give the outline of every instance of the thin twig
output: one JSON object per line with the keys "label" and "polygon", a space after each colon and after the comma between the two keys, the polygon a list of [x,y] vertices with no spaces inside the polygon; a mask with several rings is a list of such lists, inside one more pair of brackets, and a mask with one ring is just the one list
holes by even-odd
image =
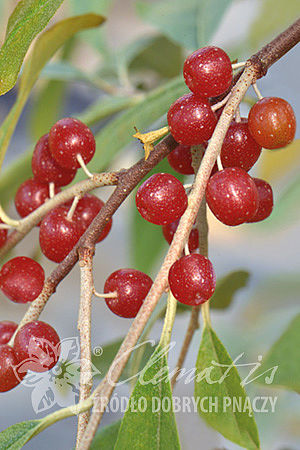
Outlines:
{"label": "thin twig", "polygon": [[[85,400],[90,396],[92,387],[92,374],[91,351],[91,311],[92,297],[94,289],[93,278],[93,256],[94,252],[89,249],[83,248],[79,250],[79,262],[81,278],[81,293],[78,322],[78,328],[80,335],[80,386],[79,403]],[[77,433],[76,448],[78,448],[79,443],[88,423],[90,413],[89,410],[78,415],[78,428]]]}

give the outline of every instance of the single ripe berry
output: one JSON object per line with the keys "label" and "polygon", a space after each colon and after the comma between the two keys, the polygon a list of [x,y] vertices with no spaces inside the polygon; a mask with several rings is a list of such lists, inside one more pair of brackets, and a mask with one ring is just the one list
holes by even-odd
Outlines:
{"label": "single ripe berry", "polygon": [[225,92],[231,86],[232,80],[232,69],[231,62],[227,54],[220,48],[212,46],[208,46],[197,50],[187,57],[184,64],[183,73],[186,84],[193,93],[206,97],[212,97],[217,96]]}
{"label": "single ripe berry", "polygon": [[[7,229],[1,229],[0,227],[0,248],[6,243],[8,231]],[[0,224],[4,224],[3,223],[0,219]]]}
{"label": "single ripe berry", "polygon": [[65,206],[59,206],[50,211],[44,218],[41,223],[39,238],[40,246],[43,253],[47,258],[55,262],[60,262],[65,258],[75,245],[81,236],[81,229],[78,224],[79,220],[75,211],[71,219],[67,218],[69,208]]}
{"label": "single ripe berry", "polygon": [[[33,179],[28,179],[20,185],[15,197],[15,206],[18,212],[21,217],[25,217],[41,206],[43,204],[49,199],[49,185],[41,183],[40,181]],[[59,188],[55,188],[55,194],[61,191]]]}
{"label": "single ripe berry", "polygon": [[246,171],[240,168],[227,168],[217,173],[210,178],[206,190],[206,199],[209,207],[215,216],[224,224],[232,226],[238,225],[248,221],[256,214],[259,202],[258,192],[255,184],[253,180]]}
{"label": "single ripe berry", "polygon": [[[162,229],[164,237],[169,244],[171,244],[179,223],[179,219],[163,226]],[[189,250],[191,253],[197,249],[199,245],[199,234],[197,229],[193,228],[190,233],[188,243]]]}
{"label": "single ripe berry", "polygon": [[14,349],[7,345],[0,345],[0,392],[6,392],[12,389],[17,386],[21,382],[24,377],[26,373],[23,373],[23,375],[19,374],[18,367],[18,360]]}
{"label": "single ripe berry", "polygon": [[248,118],[248,124],[250,132],[259,145],[267,149],[275,149],[287,146],[294,139],[296,128],[296,120],[294,112],[290,104],[283,99],[275,97],[265,97],[258,101],[250,110]]}
{"label": "single ripe berry", "polygon": [[0,345],[7,344],[10,340],[14,333],[17,328],[17,324],[15,322],[9,321],[1,321],[0,324]]}
{"label": "single ripe berry", "polygon": [[187,206],[187,196],[184,188],[181,182],[172,175],[165,173],[159,173],[153,175],[144,182],[139,188],[136,195],[136,205],[139,212],[144,219],[154,224],[160,225],[164,225],[180,218],[184,212]]}
{"label": "single ripe berry", "polygon": [[183,96],[176,100],[170,107],[167,116],[170,131],[176,141],[181,144],[190,146],[201,144],[210,139],[212,135],[217,122],[216,114],[212,110],[209,101],[203,97],[199,97],[191,93]]}
{"label": "single ripe berry", "polygon": [[273,192],[271,186],[266,181],[256,178],[252,178],[256,186],[258,191],[259,201],[258,209],[256,213],[248,222],[258,222],[263,220],[270,216],[273,208]]}
{"label": "single ripe berry", "polygon": [[96,145],[94,137],[92,132],[85,124],[78,120],[73,118],[63,118],[53,125],[49,134],[49,145],[51,154],[60,166],[68,169],[75,170],[81,166],[77,160],[77,155],[80,154],[85,164],[87,164],[94,156]]}
{"label": "single ripe berry", "polygon": [[[86,194],[83,198],[79,200],[76,208],[77,218],[79,224],[82,229],[83,234],[104,205],[103,201],[94,195],[90,194]],[[97,243],[103,240],[109,233],[111,229],[112,225],[112,221],[111,218],[103,230],[100,236],[97,241]]]}
{"label": "single ripe berry", "polygon": [[18,360],[22,365],[23,369],[30,370],[37,372],[44,372],[52,369],[56,364],[60,355],[60,340],[58,335],[54,329],[47,323],[40,321],[34,321],[26,324],[19,330],[15,337],[14,344],[14,350]]}
{"label": "single ripe berry", "polygon": [[78,169],[71,169],[73,170],[66,169],[60,166],[52,156],[49,149],[49,133],[40,138],[35,147],[32,158],[32,171],[35,178],[42,183],[48,183],[53,182],[57,186],[65,186],[69,184],[74,178]]}
{"label": "single ripe berry", "polygon": [[150,277],[144,273],[134,269],[120,269],[111,274],[105,282],[104,293],[110,293],[117,292],[117,298],[106,298],[106,303],[110,310],[117,315],[126,318],[132,318],[136,316],[153,283]]}
{"label": "single ripe berry", "polygon": [[45,274],[43,269],[39,263],[27,257],[15,257],[4,264],[0,272],[0,287],[3,293],[11,300],[17,303],[24,303],[31,302],[37,298],[41,292],[43,288],[45,278]]}
{"label": "single ripe berry", "polygon": [[239,167],[247,171],[251,169],[261,154],[261,147],[253,138],[249,131],[248,126],[247,119],[244,119],[240,122],[233,121],[230,126],[224,139],[221,151],[221,161],[224,168],[231,167]]}
{"label": "single ripe berry", "polygon": [[194,253],[194,254],[183,256],[172,265],[169,272],[169,285],[172,293],[176,299],[180,302],[188,305],[195,306],[203,303],[210,299],[214,292],[216,283],[213,267],[209,259],[202,255]]}
{"label": "single ripe berry", "polygon": [[168,155],[168,161],[170,165],[173,169],[179,173],[187,175],[194,174],[194,170],[192,166],[192,163],[191,146],[179,145]]}

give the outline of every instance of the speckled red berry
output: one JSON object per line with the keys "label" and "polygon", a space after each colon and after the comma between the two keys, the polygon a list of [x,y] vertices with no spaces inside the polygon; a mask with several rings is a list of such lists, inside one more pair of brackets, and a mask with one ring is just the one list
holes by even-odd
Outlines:
{"label": "speckled red berry", "polygon": [[209,101],[203,97],[199,97],[193,94],[187,94],[176,100],[170,107],[167,116],[170,131],[176,141],[181,144],[190,146],[201,144],[206,141],[209,140],[212,135],[217,122],[216,114],[212,110]]}
{"label": "speckled red berry", "polygon": [[259,201],[258,209],[256,213],[248,222],[258,222],[264,220],[269,217],[273,209],[273,192],[270,184],[263,180],[256,178],[252,178],[256,186],[258,191]]}
{"label": "speckled red berry", "polygon": [[79,219],[75,211],[71,219],[67,218],[69,208],[65,206],[59,206],[50,211],[44,218],[41,223],[39,238],[40,246],[43,253],[47,258],[55,262],[61,262],[69,253],[75,245],[81,236],[82,230],[78,225]]}
{"label": "speckled red berry", "polygon": [[215,97],[225,92],[230,86],[232,82],[232,69],[231,62],[227,54],[220,48],[212,46],[208,46],[197,50],[187,57],[184,64],[183,73],[186,83],[190,90],[196,94],[206,97]]}
{"label": "speckled red berry", "polygon": [[15,322],[9,321],[1,321],[0,324],[0,345],[7,344],[10,340],[14,333],[17,328],[17,324]]}
{"label": "speckled red berry", "polygon": [[[169,224],[164,225],[162,228],[163,234],[166,240],[170,245],[171,243],[179,223],[179,219]],[[199,234],[197,229],[193,228],[190,233],[188,243],[189,250],[191,253],[197,249],[199,245]]]}
{"label": "speckled red berry", "polygon": [[258,101],[250,110],[248,118],[248,126],[251,134],[258,144],[267,149],[275,149],[287,146],[287,145],[293,141],[296,129],[296,120],[294,112],[290,104],[283,99],[275,97],[265,97]]}
{"label": "speckled red berry", "polygon": [[49,133],[40,138],[35,147],[32,158],[32,171],[35,178],[42,183],[48,183],[53,182],[57,186],[65,186],[69,184],[74,178],[78,169],[71,169],[73,170],[66,169],[60,166],[52,156],[49,149]]}
{"label": "speckled red berry", "polygon": [[[8,230],[6,229],[1,229],[0,227],[0,248],[5,244],[7,240]],[[0,224],[4,224],[3,223],[0,219]]]}
{"label": "speckled red berry", "polygon": [[56,365],[60,355],[60,340],[58,335],[54,329],[47,323],[40,321],[35,321],[25,324],[18,332],[15,338],[13,347],[18,360],[22,365],[23,369],[30,370],[37,372],[44,372],[50,370]]}
{"label": "speckled red berry", "polygon": [[117,298],[107,298],[106,303],[110,310],[117,315],[126,318],[132,318],[136,316],[152,285],[152,281],[150,277],[144,273],[134,269],[120,269],[111,274],[105,282],[104,293],[108,293],[117,292]]}
{"label": "speckled red berry", "polygon": [[14,349],[7,345],[0,345],[0,392],[6,392],[12,389],[17,386],[21,382],[25,375],[25,373],[21,374],[18,370],[18,360]]}
{"label": "speckled red berry", "polygon": [[194,254],[183,256],[172,265],[169,272],[169,285],[172,293],[176,299],[180,302],[188,305],[195,306],[203,303],[210,299],[214,292],[216,281],[212,264],[205,256],[194,253]]}
{"label": "speckled red berry", "polygon": [[172,175],[165,173],[159,173],[153,175],[142,184],[139,188],[136,195],[136,205],[139,212],[144,219],[154,224],[161,225],[173,222],[182,216],[187,206],[187,196],[184,188],[181,182]]}
{"label": "speckled red berry", "polygon": [[239,167],[247,171],[250,170],[258,159],[261,153],[261,147],[253,138],[249,131],[247,119],[243,118],[241,122],[237,122],[233,121],[230,126],[224,139],[221,151],[221,161],[224,168],[231,167]]}
{"label": "speckled red berry", "polygon": [[257,211],[259,202],[258,193],[256,186],[253,180],[246,171],[240,168],[228,168],[218,172],[210,178],[206,190],[206,199],[209,207],[215,216],[223,223],[230,226],[238,225],[248,221],[254,216]]}
{"label": "speckled red berry", "polygon": [[[21,217],[25,217],[31,213],[43,204],[49,199],[49,184],[44,184],[37,180],[33,179],[28,179],[20,185],[15,197],[15,206],[18,212]],[[55,188],[55,194],[61,191],[59,188]]]}
{"label": "speckled red berry", "polygon": [[30,302],[37,298],[43,289],[45,274],[43,269],[40,264],[28,257],[15,257],[4,264],[0,272],[0,287],[3,293],[11,300],[17,303],[25,303]]}
{"label": "speckled red berry", "polygon": [[187,175],[192,174],[194,174],[194,170],[192,166],[192,163],[191,146],[179,145],[168,155],[168,161],[170,165],[173,169],[179,173]]}
{"label": "speckled red berry", "polygon": [[85,164],[87,164],[94,156],[96,145],[94,137],[92,132],[85,124],[78,120],[73,118],[63,118],[53,125],[49,134],[49,142],[50,152],[59,165],[65,168],[73,170],[80,167],[80,165],[77,160],[77,154],[81,155]]}

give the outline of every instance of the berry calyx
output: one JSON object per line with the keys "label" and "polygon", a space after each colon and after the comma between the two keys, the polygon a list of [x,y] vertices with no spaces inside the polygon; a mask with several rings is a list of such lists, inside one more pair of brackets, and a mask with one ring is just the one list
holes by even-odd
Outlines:
{"label": "berry calyx", "polygon": [[79,218],[75,210],[72,219],[68,219],[67,215],[69,210],[68,206],[59,206],[50,211],[44,218],[41,223],[39,237],[40,246],[43,253],[47,258],[55,262],[60,262],[65,258],[75,245],[79,239],[82,233],[82,229],[79,225]]}
{"label": "berry calyx", "polygon": [[164,225],[180,218],[184,212],[187,206],[187,196],[184,188],[181,182],[172,175],[165,173],[159,173],[153,175],[144,182],[139,188],[136,195],[136,205],[139,212],[144,219],[154,224],[160,225]]}
{"label": "berry calyx", "polygon": [[35,147],[32,158],[32,171],[35,178],[42,183],[48,183],[53,182],[57,186],[65,186],[69,184],[74,178],[78,169],[67,169],[60,166],[52,156],[49,149],[49,133],[40,138]]}
{"label": "berry calyx", "polygon": [[[169,224],[164,225],[162,228],[163,233],[164,237],[169,244],[171,244],[179,223],[179,219]],[[195,251],[198,248],[199,244],[199,234],[197,229],[193,228],[190,233],[188,242],[188,246],[189,250],[191,253]]]}
{"label": "berry calyx", "polygon": [[28,257],[15,257],[4,264],[0,272],[0,287],[3,293],[11,300],[17,303],[24,303],[31,302],[37,298],[41,292],[43,288],[45,277],[44,271],[40,264]]}
{"label": "berry calyx", "polygon": [[[78,225],[82,228],[81,234],[83,234],[104,205],[103,201],[94,195],[90,194],[85,194],[83,198],[80,199],[77,205],[75,210],[76,214],[76,220],[78,220]],[[112,226],[112,221],[111,218],[103,230],[97,241],[98,244],[101,241],[106,238],[110,231]]]}
{"label": "berry calyx", "polygon": [[40,321],[35,321],[25,324],[16,334],[13,347],[19,363],[22,363],[21,366],[24,370],[31,370],[35,372],[44,372],[52,369],[56,365],[60,355],[60,340],[58,335],[54,329],[47,323]]}
{"label": "berry calyx", "polygon": [[253,180],[246,171],[240,168],[228,168],[218,172],[210,178],[206,190],[206,199],[209,207],[215,216],[225,225],[234,226],[241,224],[248,221],[254,216],[257,211],[259,203],[258,191]]}
{"label": "berry calyx", "polygon": [[15,322],[9,321],[1,321],[0,324],[0,345],[7,344],[10,340],[18,326]]}
{"label": "berry calyx", "polygon": [[105,301],[110,310],[117,315],[126,318],[132,318],[136,316],[153,283],[150,277],[144,273],[134,269],[120,269],[111,274],[105,282],[104,293],[109,293],[116,292],[116,298],[106,298]]}
{"label": "berry calyx", "polygon": [[190,146],[193,145],[199,145],[210,139],[212,135],[217,122],[216,114],[212,111],[211,106],[208,100],[191,93],[183,96],[176,100],[170,107],[167,116],[170,131],[176,141],[181,144]]}
{"label": "berry calyx", "polygon": [[232,69],[231,62],[227,54],[220,48],[212,46],[208,46],[197,50],[187,57],[184,64],[183,73],[186,84],[191,91],[198,95],[206,97],[215,97],[225,92],[230,86],[232,82]]}
{"label": "berry calyx", "polygon": [[199,305],[210,299],[214,292],[216,283],[216,280],[212,264],[205,256],[194,253],[194,254],[183,256],[172,265],[170,269],[168,278],[171,291],[175,298],[180,302],[188,305],[195,306]]}
{"label": "berry calyx", "polygon": [[254,216],[248,221],[252,223],[261,221],[269,217],[273,209],[273,192],[270,184],[263,180],[256,178],[252,178],[257,188],[258,192],[259,200],[258,209]]}
{"label": "berry calyx", "polygon": [[21,382],[24,377],[26,373],[20,376],[18,369],[18,360],[14,349],[7,345],[0,345],[0,392],[6,392],[12,389],[17,386]]}
{"label": "berry calyx", "polygon": [[85,124],[78,120],[73,118],[63,118],[54,124],[51,129],[49,135],[49,145],[50,151],[53,157],[60,166],[72,170],[74,170],[80,167],[80,165],[77,159],[77,155],[80,154],[85,164],[86,164],[93,158],[96,146],[95,140],[92,132]]}
{"label": "berry calyx", "polygon": [[[49,185],[41,183],[40,181],[33,179],[28,179],[20,185],[15,197],[15,206],[18,212],[21,217],[25,217],[31,213],[38,208],[48,200],[49,200]],[[55,188],[55,195],[61,191],[59,188]]]}
{"label": "berry calyx", "polygon": [[248,127],[253,137],[259,145],[267,149],[275,149],[287,146],[287,145],[293,141],[296,129],[296,120],[294,112],[290,104],[283,99],[275,97],[265,97],[258,101],[250,110],[248,118]]}
{"label": "berry calyx", "polygon": [[[1,229],[0,227],[0,248],[6,243],[8,231],[7,229]],[[3,223],[0,219],[0,224],[4,224]]]}
{"label": "berry calyx", "polygon": [[238,167],[248,171],[250,170],[258,159],[261,153],[261,147],[253,138],[248,128],[248,120],[243,118],[241,122],[232,122],[228,130],[222,145],[221,154],[221,160],[223,168],[232,167]]}

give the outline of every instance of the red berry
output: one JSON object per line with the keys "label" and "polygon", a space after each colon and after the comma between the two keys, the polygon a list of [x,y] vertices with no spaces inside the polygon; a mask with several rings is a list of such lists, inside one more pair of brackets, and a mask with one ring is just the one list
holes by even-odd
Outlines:
{"label": "red berry", "polygon": [[[8,231],[7,229],[1,229],[0,227],[0,248],[6,243]],[[0,218],[0,224],[4,224],[3,223]]]}
{"label": "red berry", "polygon": [[96,144],[92,131],[83,123],[77,119],[69,118],[63,118],[53,125],[49,134],[49,140],[50,152],[59,165],[68,169],[74,170],[80,167],[80,165],[77,160],[77,155],[80,154],[86,164],[93,158],[95,152]]}
{"label": "red berry", "polygon": [[75,245],[81,236],[81,229],[78,224],[80,220],[75,211],[71,220],[67,219],[69,208],[65,206],[60,206],[55,208],[48,213],[41,222],[39,238],[41,249],[45,256],[49,259],[55,262],[60,262],[65,258]]}
{"label": "red berry", "polygon": [[173,169],[179,173],[187,175],[192,174],[194,174],[194,170],[192,166],[192,163],[191,146],[179,145],[168,155],[168,161],[170,165]]}
{"label": "red berry", "polygon": [[28,257],[15,257],[4,264],[0,272],[0,287],[3,292],[8,298],[17,303],[24,303],[31,302],[39,296],[43,288],[45,277],[44,271],[40,264]]}
{"label": "red berry", "polygon": [[167,117],[170,131],[176,141],[181,144],[190,146],[201,144],[206,141],[209,140],[212,135],[217,122],[216,116],[212,110],[209,102],[207,99],[199,97],[193,94],[187,94],[178,99],[170,106]]}
{"label": "red berry", "polygon": [[0,392],[5,392],[11,390],[21,382],[26,373],[25,372],[21,377],[18,370],[18,360],[16,355],[14,349],[7,345],[0,345]]}
{"label": "red berry", "polygon": [[[171,223],[167,224],[162,227],[163,234],[166,240],[170,245],[171,243],[179,223],[179,219]],[[199,245],[199,234],[197,229],[193,228],[190,233],[188,243],[189,250],[191,253],[197,249]]]}
{"label": "red berry", "polygon": [[77,169],[68,170],[58,165],[56,161],[52,156],[49,149],[49,133],[40,138],[36,145],[33,153],[32,162],[32,171],[36,179],[42,183],[48,183],[53,182],[57,186],[65,186],[69,184],[74,178],[76,174]]}
{"label": "red berry", "polygon": [[184,188],[181,182],[171,175],[166,173],[159,173],[153,175],[144,182],[139,188],[136,195],[136,205],[139,212],[144,219],[154,224],[161,225],[173,222],[182,216],[187,206],[187,196]]}
{"label": "red berry", "polygon": [[289,103],[283,99],[275,97],[267,97],[258,101],[250,110],[248,118],[248,124],[250,132],[258,144],[267,149],[275,149],[287,146],[294,139],[296,128],[296,120],[293,109]]}
{"label": "red berry", "polygon": [[258,209],[256,213],[248,222],[258,222],[263,220],[270,216],[273,208],[273,192],[271,186],[266,181],[256,178],[252,178],[257,188],[258,192],[259,200],[259,204]]}
{"label": "red berry", "polygon": [[[33,179],[29,179],[22,183],[17,192],[15,198],[15,204],[17,211],[21,217],[25,217],[31,213],[43,204],[49,199],[49,185],[41,183],[40,181]],[[59,188],[55,188],[55,194],[61,191]]]}
{"label": "red berry", "polygon": [[225,92],[230,86],[232,82],[232,69],[231,62],[227,54],[220,48],[212,46],[208,46],[197,50],[187,57],[184,64],[183,73],[186,83],[190,90],[196,94],[206,97],[215,97]]}
{"label": "red berry", "polygon": [[14,333],[17,328],[17,324],[15,322],[9,321],[1,321],[0,324],[0,345],[7,344],[10,340]]}
{"label": "red berry", "polygon": [[152,281],[150,277],[144,273],[134,269],[120,269],[111,274],[105,282],[104,293],[114,292],[118,293],[116,298],[107,298],[105,301],[110,310],[117,315],[126,318],[132,318],[136,316],[152,285]]}
{"label": "red berry", "polygon": [[31,370],[35,372],[44,372],[53,368],[56,364],[59,358],[60,352],[60,340],[55,330],[47,323],[40,321],[34,321],[24,325],[17,333],[14,342],[14,349],[19,362],[22,363],[22,367],[27,370]]}
{"label": "red berry", "polygon": [[230,126],[223,142],[221,153],[221,161],[224,168],[231,167],[239,167],[247,171],[249,171],[258,159],[261,153],[261,147],[253,138],[249,131],[248,126],[247,119],[242,119],[241,123],[233,121]]}
{"label": "red berry", "polygon": [[215,216],[223,223],[227,225],[233,226],[241,224],[247,221],[253,217],[257,211],[259,202],[257,189],[253,179],[249,176],[247,172],[240,168],[228,168],[218,172],[210,178],[206,190],[206,199],[209,207]]}
{"label": "red berry", "polygon": [[172,265],[169,272],[169,285],[172,293],[176,299],[182,303],[193,306],[201,304],[207,301],[214,293],[216,282],[214,271],[211,262],[205,256],[194,253],[194,254],[183,256]]}
{"label": "red berry", "polygon": [[[79,221],[79,224],[82,229],[83,234],[104,205],[104,202],[94,195],[90,194],[86,194],[83,198],[79,200],[76,209],[77,217]],[[109,233],[111,229],[112,225],[112,220],[110,219],[101,234],[97,241],[98,242],[102,241]]]}

